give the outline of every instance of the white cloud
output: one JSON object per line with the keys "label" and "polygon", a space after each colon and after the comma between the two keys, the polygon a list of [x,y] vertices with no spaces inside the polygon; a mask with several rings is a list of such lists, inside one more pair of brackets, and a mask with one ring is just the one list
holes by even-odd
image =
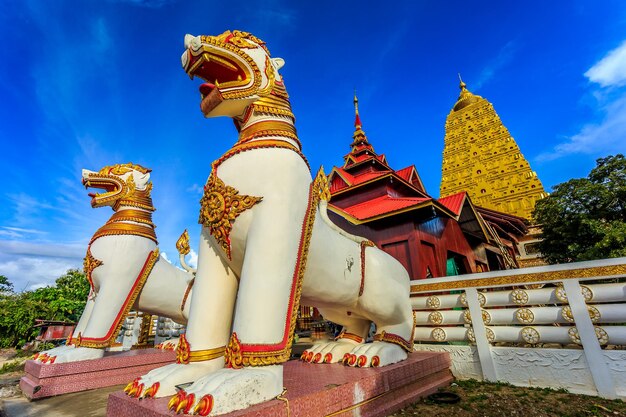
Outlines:
{"label": "white cloud", "polygon": [[81,259],[84,257],[87,245],[80,243],[60,243],[38,242],[28,242],[16,240],[0,240],[0,258],[4,255],[16,255],[57,258],[66,258]]}
{"label": "white cloud", "polygon": [[626,40],[622,44],[608,53],[598,62],[587,71],[584,75],[591,81],[597,83],[602,87],[622,86],[626,85]]}
{"label": "white cloud", "polygon": [[12,239],[19,238],[23,238],[28,235],[45,235],[47,232],[39,230],[15,227],[4,226],[0,226],[0,237],[7,237]]}
{"label": "white cloud", "polygon": [[70,269],[82,269],[82,259],[45,257],[15,256],[8,257],[0,255],[0,275],[6,276],[14,285],[16,291],[30,290],[54,284],[55,280],[61,276]]}
{"label": "white cloud", "polygon": [[553,160],[563,156],[576,153],[589,154],[626,153],[626,117],[626,93],[619,98],[611,102],[602,109],[605,113],[605,117],[601,122],[587,124],[576,134],[568,138],[568,140],[555,146],[552,151],[540,154],[536,159],[541,162]]}
{"label": "white cloud", "polygon": [[161,251],[160,254],[161,258],[162,258],[169,263],[172,264],[172,263],[168,256],[166,252]]}
{"label": "white cloud", "polygon": [[579,132],[569,137],[550,151],[544,152],[535,159],[540,162],[553,160],[571,154],[605,155],[626,152],[626,96],[626,92],[619,89],[626,85],[626,40],[619,47],[610,51],[584,74],[590,82],[600,85],[590,93],[596,101],[598,110],[601,115],[601,121],[586,123]]}
{"label": "white cloud", "polygon": [[197,268],[198,256],[198,255],[192,248],[188,256],[189,256],[187,263],[191,268]]}
{"label": "white cloud", "polygon": [[39,243],[14,240],[0,240],[0,275],[4,275],[13,283],[16,291],[29,290],[54,284],[55,280],[61,276],[69,269],[82,269],[82,263],[85,252],[86,244]]}
{"label": "white cloud", "polygon": [[38,230],[33,229],[29,229],[14,227],[2,226],[2,228],[10,231],[19,232],[27,234],[45,234],[46,232]]}
{"label": "white cloud", "polygon": [[204,190],[204,188],[196,183],[194,183],[194,184],[187,188],[186,187],[186,191],[194,194],[201,195],[203,194]]}
{"label": "white cloud", "polygon": [[493,78],[494,74],[511,62],[516,50],[516,45],[514,41],[509,41],[501,48],[496,57],[489,61],[485,67],[482,70],[476,82],[472,82],[471,89],[477,90]]}

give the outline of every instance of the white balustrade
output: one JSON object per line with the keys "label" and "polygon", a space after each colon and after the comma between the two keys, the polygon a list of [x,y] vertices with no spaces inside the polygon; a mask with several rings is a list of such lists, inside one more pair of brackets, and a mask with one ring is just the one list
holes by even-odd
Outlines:
{"label": "white balustrade", "polygon": [[[453,360],[466,357],[478,359],[483,378],[489,380],[503,380],[520,385],[535,385],[569,389],[575,392],[598,395],[608,398],[626,397],[626,379],[619,370],[626,369],[626,330],[626,258],[614,259],[420,280],[411,282],[412,303],[417,325],[414,336],[417,350],[442,350],[454,353]],[[454,368],[460,376],[474,377],[475,367],[458,363]],[[518,378],[506,367],[519,366],[520,376],[531,369],[541,378]],[[554,372],[549,372],[541,366],[555,367]],[[622,355],[609,353],[622,350]],[[584,385],[580,381],[594,381]]]}

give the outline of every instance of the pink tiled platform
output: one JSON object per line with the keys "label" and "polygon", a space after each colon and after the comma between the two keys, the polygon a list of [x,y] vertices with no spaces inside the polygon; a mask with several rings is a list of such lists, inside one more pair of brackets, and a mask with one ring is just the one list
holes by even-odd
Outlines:
{"label": "pink tiled platform", "polygon": [[104,358],[67,363],[43,365],[32,360],[27,361],[25,367],[25,375],[20,381],[20,387],[25,396],[31,399],[38,399],[68,393],[82,391],[127,383],[157,367],[163,366],[175,361],[175,353],[171,351],[165,351],[154,349],[142,349],[123,352],[107,353]]}
{"label": "pink tiled platform", "polygon": [[[286,396],[290,413],[287,412],[287,402],[274,400],[223,416],[231,417],[314,417],[331,416],[344,417],[353,416],[357,408],[360,416],[367,417],[386,416],[450,383],[453,379],[450,370],[450,359],[447,353],[415,352],[406,361],[385,367],[360,369],[348,367],[338,364],[310,364],[297,361],[291,361],[285,364],[284,380],[287,390]],[[175,415],[167,410],[168,397],[154,400],[140,400],[126,396],[123,392],[115,392],[108,397],[107,417],[157,417]]]}

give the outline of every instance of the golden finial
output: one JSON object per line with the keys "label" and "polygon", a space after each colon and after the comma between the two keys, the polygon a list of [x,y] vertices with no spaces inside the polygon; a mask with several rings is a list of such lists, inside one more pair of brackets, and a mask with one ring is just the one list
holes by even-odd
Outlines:
{"label": "golden finial", "polygon": [[360,129],[362,125],[360,119],[358,108],[358,99],[356,94],[356,90],[355,88],[354,95],[354,100],[353,100],[355,108],[355,127],[358,129]]}
{"label": "golden finial", "polygon": [[466,84],[463,81],[461,77],[460,73],[458,73],[458,77],[459,77],[460,84],[459,86],[461,90],[465,89],[466,88]]}

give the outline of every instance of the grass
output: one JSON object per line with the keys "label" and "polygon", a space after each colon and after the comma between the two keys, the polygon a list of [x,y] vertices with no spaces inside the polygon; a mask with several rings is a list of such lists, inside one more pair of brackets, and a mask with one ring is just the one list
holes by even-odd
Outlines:
{"label": "grass", "polygon": [[611,417],[619,416],[626,417],[626,403],[620,400],[610,400],[592,396],[573,394],[564,389],[538,388],[517,387],[507,383],[491,383],[472,380],[457,381],[442,391],[452,392],[460,396],[461,400],[455,404],[445,404],[437,403],[426,398],[390,416],[397,417],[431,416],[438,417],[472,417],[476,416],[487,417],[513,416],[554,417],[586,417],[590,416]]}
{"label": "grass", "polygon": [[0,369],[0,375],[15,372],[19,372],[24,371],[25,364],[25,360],[17,359],[18,360],[11,361],[4,364]]}

